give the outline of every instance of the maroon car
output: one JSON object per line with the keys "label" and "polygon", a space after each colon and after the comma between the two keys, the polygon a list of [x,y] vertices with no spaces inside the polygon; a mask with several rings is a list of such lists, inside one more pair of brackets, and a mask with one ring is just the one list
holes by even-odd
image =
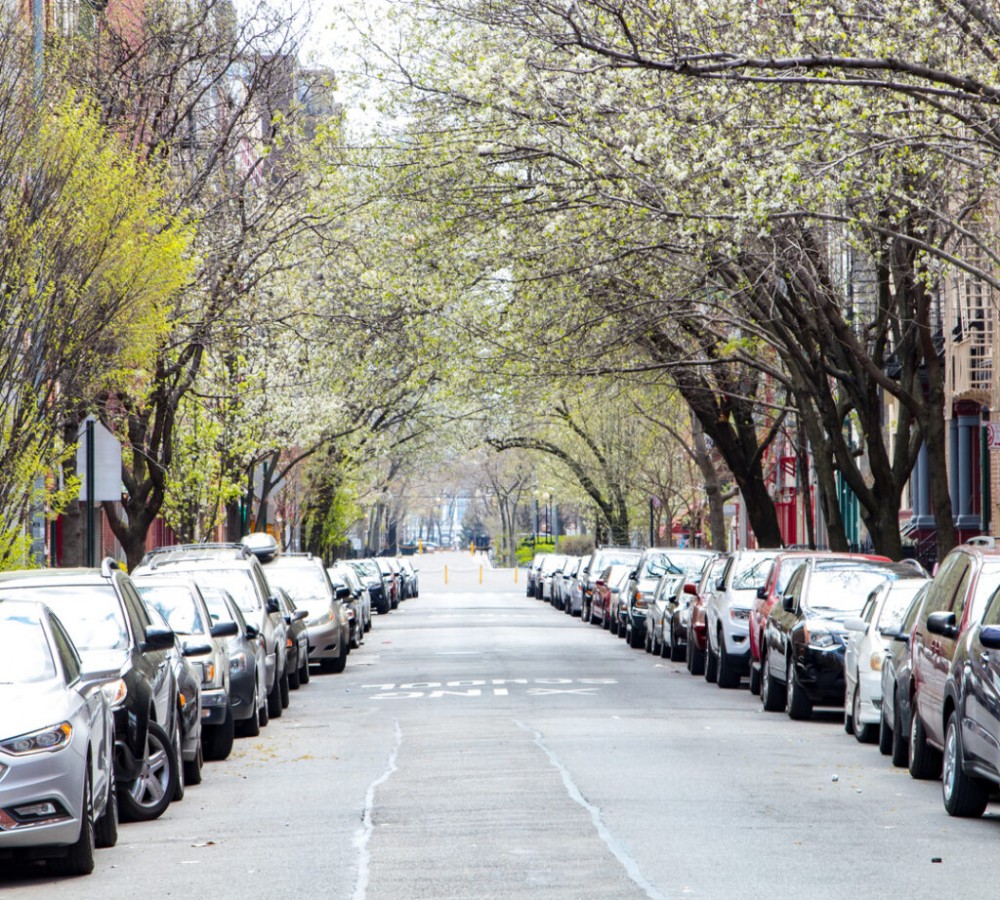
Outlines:
{"label": "maroon car", "polygon": [[590,615],[590,622],[594,624],[601,624],[605,630],[610,630],[615,602],[620,591],[627,582],[629,575],[633,569],[632,565],[615,564],[606,567],[595,582],[591,604]]}

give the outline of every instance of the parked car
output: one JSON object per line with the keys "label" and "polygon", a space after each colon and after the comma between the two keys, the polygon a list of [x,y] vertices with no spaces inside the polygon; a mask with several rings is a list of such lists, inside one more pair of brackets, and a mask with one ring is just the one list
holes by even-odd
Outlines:
{"label": "parked car", "polygon": [[621,590],[627,582],[628,576],[632,569],[631,563],[624,564],[614,564],[607,566],[594,582],[593,592],[590,607],[590,621],[594,624],[601,624],[605,630],[610,630],[613,614],[614,604]]}
{"label": "parked car", "polygon": [[[227,652],[230,662],[230,697],[237,736],[257,737],[261,726],[268,723],[266,699],[265,672],[266,662],[264,644],[255,626],[246,622],[241,609],[229,592],[221,588],[203,587],[202,593],[214,623],[235,622],[238,632],[228,639]],[[308,682],[308,667],[305,672]]]}
{"label": "parked car", "polygon": [[582,578],[582,608],[581,619],[585,622],[601,621],[595,618],[592,612],[592,605],[597,581],[610,565],[628,566],[631,572],[641,555],[640,549],[625,547],[611,547],[597,548],[592,554]]}
{"label": "parked car", "polygon": [[[715,554],[712,550],[677,548],[669,548],[656,551],[649,551],[636,568],[636,578],[631,578],[629,584],[630,617],[636,618],[641,615],[646,619],[642,627],[643,637],[642,641],[650,652],[659,652],[664,645],[663,630],[668,601],[675,593],[681,582],[694,580],[699,577],[706,564]],[[654,586],[653,596],[644,596],[651,581],[644,582],[641,576],[644,570],[653,574],[662,571]],[[673,590],[668,592],[661,582],[664,577],[670,577],[669,585]],[[633,621],[627,638],[635,646],[631,635],[635,633],[636,627]],[[651,627],[656,631],[655,650]],[[649,555],[655,552],[657,557]]]}
{"label": "parked car", "polygon": [[277,558],[267,564],[266,570],[268,579],[288,591],[298,609],[307,611],[306,622],[309,640],[309,658],[311,663],[318,663],[323,672],[340,673],[344,672],[351,645],[350,621],[343,602],[351,593],[345,586],[338,595],[321,560],[310,555],[285,555]]}
{"label": "parked car", "polygon": [[539,572],[544,558],[551,554],[547,553],[536,553],[528,567],[526,582],[526,596],[541,599],[541,594],[539,580]]}
{"label": "parked car", "polygon": [[275,588],[288,629],[286,643],[286,651],[290,690],[298,690],[302,684],[302,673],[306,672],[306,682],[308,682],[309,656],[309,642],[308,631],[305,621],[308,615],[305,610],[299,610],[286,590],[277,585]]}
{"label": "parked car", "polygon": [[623,611],[620,623],[621,634],[632,647],[638,648],[645,642],[647,610],[661,578],[665,574],[681,574],[681,569],[670,560],[670,551],[664,548],[650,548],[642,552],[634,568],[630,573],[625,590],[620,601]]}
{"label": "parked car", "polygon": [[405,592],[407,597],[416,599],[419,595],[419,570],[413,565],[412,561],[404,557],[398,559],[405,584]]}
{"label": "parked car", "polygon": [[47,859],[50,870],[63,875],[85,875],[94,870],[94,847],[113,847],[117,841],[117,815],[114,762],[115,730],[108,695],[116,697],[121,688],[119,669],[88,671],[61,622],[42,603],[5,599],[0,601],[0,859]]}
{"label": "parked car", "polygon": [[843,624],[845,619],[859,614],[871,592],[885,580],[911,579],[918,575],[912,566],[899,563],[817,557],[806,561],[793,575],[780,602],[773,607],[765,627],[761,682],[761,699],[764,710],[773,711],[783,706],[792,719],[810,718],[814,706],[842,707],[845,687],[844,658],[848,633]]}
{"label": "parked car", "polygon": [[390,593],[387,587],[377,564],[371,559],[354,560],[349,563],[356,573],[369,594],[370,604],[380,615],[389,614],[391,607]]}
{"label": "parked car", "polygon": [[587,555],[581,557],[570,579],[567,595],[567,605],[566,612],[573,616],[582,616],[584,596],[584,583],[586,576],[586,570],[591,557]]}
{"label": "parked car", "polygon": [[555,605],[553,601],[553,582],[560,574],[567,558],[564,554],[546,554],[543,559],[537,575],[537,594],[538,598],[551,603]]}
{"label": "parked car", "polygon": [[[279,717],[283,712],[282,695],[287,697],[286,626],[277,600],[265,576],[258,556],[245,544],[185,544],[161,548],[148,552],[134,574],[139,577],[149,572],[189,575],[203,590],[207,587],[221,588],[230,592],[240,607],[248,623],[253,625],[263,640],[265,651],[265,675],[267,714],[269,718]],[[258,552],[266,556],[268,550],[258,547]]]}
{"label": "parked car", "polygon": [[570,591],[573,579],[580,566],[582,559],[578,556],[567,556],[558,577],[553,580],[553,606],[571,615]]}
{"label": "parked car", "polygon": [[336,595],[340,597],[348,619],[349,639],[349,645],[351,649],[360,647],[364,638],[364,618],[365,590],[350,567],[343,568],[333,567],[327,570]]}
{"label": "parked car", "polygon": [[[230,702],[230,665],[226,641],[238,631],[234,622],[214,623],[201,591],[191,578],[154,575],[135,578],[136,587],[146,604],[155,608],[181,641],[187,658],[200,674],[201,716],[201,745],[205,758],[212,760],[225,760],[231,752],[235,733],[235,723]],[[196,755],[185,763],[185,779],[190,783],[197,783],[199,776]]]}
{"label": "parked car", "polygon": [[180,692],[172,662],[176,638],[171,630],[156,625],[128,575],[111,559],[105,559],[100,569],[37,570],[5,573],[0,582],[0,599],[36,599],[50,608],[65,627],[87,671],[118,672],[110,687],[115,739],[115,777],[119,816],[129,820],[150,820],[160,817],[179,790],[182,725]]}
{"label": "parked car", "polygon": [[845,652],[845,730],[854,734],[859,742],[874,742],[879,736],[882,703],[881,682],[882,665],[890,642],[880,630],[898,627],[917,592],[927,583],[928,578],[914,571],[914,577],[891,580],[878,585],[869,597],[859,616],[845,619],[844,625],[850,633]]}
{"label": "parked car", "polygon": [[706,665],[708,643],[707,638],[707,622],[705,612],[705,603],[707,595],[713,590],[728,563],[728,554],[720,554],[714,558],[704,571],[702,577],[693,593],[689,593],[686,587],[684,593],[691,597],[687,607],[679,607],[675,615],[683,622],[686,618],[686,665],[692,675],[715,676],[715,669],[709,674]]}
{"label": "parked car", "polygon": [[955,653],[967,631],[980,623],[990,598],[1000,584],[1000,548],[963,545],[952,550],[942,562],[930,586],[910,638],[910,691],[912,699],[909,757],[910,776],[923,779],[939,777],[951,710],[945,688]]}
{"label": "parked car", "polygon": [[717,582],[705,597],[706,633],[707,637],[706,680],[716,681],[720,688],[734,688],[739,686],[742,677],[750,674],[750,649],[749,636],[750,610],[760,588],[764,587],[777,554],[776,550],[741,550],[731,555]]}
{"label": "parked car", "polygon": [[952,816],[977,817],[982,815],[991,797],[1000,787],[1000,590],[994,590],[979,621],[972,622],[959,639],[945,685],[943,715],[945,722],[943,757],[942,797],[946,811]]}
{"label": "parked car", "polygon": [[379,570],[385,586],[385,590],[389,598],[390,609],[397,609],[401,599],[401,586],[399,577],[397,572],[386,557],[377,557],[372,560]]}

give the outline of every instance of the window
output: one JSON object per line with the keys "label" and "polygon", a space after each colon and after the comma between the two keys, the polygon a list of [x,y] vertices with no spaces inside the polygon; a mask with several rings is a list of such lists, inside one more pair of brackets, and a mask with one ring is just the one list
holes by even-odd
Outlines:
{"label": "window", "polygon": [[970,564],[968,556],[962,552],[954,552],[947,557],[929,588],[928,595],[924,604],[924,620],[929,613],[951,608],[956,587],[966,573]]}

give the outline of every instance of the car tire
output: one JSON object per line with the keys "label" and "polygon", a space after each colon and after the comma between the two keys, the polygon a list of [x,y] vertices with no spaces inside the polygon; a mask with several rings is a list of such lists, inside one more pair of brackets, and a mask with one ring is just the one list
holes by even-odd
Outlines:
{"label": "car tire", "polygon": [[856,684],[852,701],[852,720],[854,736],[859,743],[873,743],[877,740],[876,729],[876,725],[871,723],[863,724],[860,721],[860,687]]}
{"label": "car tire", "polygon": [[880,754],[884,756],[890,755],[892,751],[893,737],[893,731],[888,725],[885,714],[885,705],[883,701],[880,713],[878,744]]}
{"label": "car tire", "polygon": [[227,708],[224,722],[217,725],[205,726],[203,730],[203,747],[205,759],[215,761],[223,761],[230,755],[233,746],[235,735],[235,725],[231,706]]}
{"label": "car tire", "polygon": [[740,676],[735,670],[726,648],[724,640],[724,636],[721,633],[718,638],[720,651],[719,649],[717,672],[717,683],[720,688],[725,689],[731,689],[738,688],[741,680]]}
{"label": "car tire", "polygon": [[112,776],[107,801],[103,813],[96,821],[94,826],[95,840],[95,846],[102,849],[116,846],[118,838],[118,811],[117,786]]}
{"label": "car tire", "polygon": [[310,680],[310,662],[307,654],[299,673],[299,680],[302,685],[308,684]]}
{"label": "car tire", "polygon": [[718,657],[712,649],[710,640],[708,640],[705,655],[705,660],[703,674],[706,682],[713,683],[717,682],[718,672]]}
{"label": "car tire", "polygon": [[900,768],[909,768],[909,738],[908,731],[901,728],[902,722],[898,696],[894,696],[894,727],[892,731],[892,745],[891,760],[893,765]]}
{"label": "car tire", "polygon": [[253,713],[247,719],[243,720],[235,725],[235,732],[238,737],[254,737],[258,736],[260,732],[259,709],[259,703],[257,690],[255,686],[252,702]]}
{"label": "car tire", "polygon": [[652,629],[647,628],[645,638],[643,642],[643,647],[646,653],[650,654],[654,654],[654,642]]}
{"label": "car tire", "polygon": [[914,703],[914,707],[911,713],[911,725],[909,735],[909,771],[912,778],[920,780],[931,780],[940,776],[942,762],[940,754],[928,744],[925,730]]}
{"label": "car tire", "polygon": [[687,654],[688,668],[690,673],[696,677],[704,674],[706,665],[705,652],[697,647],[694,638],[693,632],[690,628],[688,631]]}
{"label": "car tire", "polygon": [[199,785],[202,781],[202,770],[204,762],[204,730],[203,732],[202,739],[199,743],[196,754],[195,759],[188,761],[184,761],[182,766],[184,775],[184,781],[186,785]]}
{"label": "car tire", "polygon": [[977,818],[981,817],[989,801],[990,789],[983,781],[966,775],[963,765],[963,756],[958,711],[953,711],[949,717],[946,729],[943,758],[942,793],[945,808],[950,816],[969,818]]}
{"label": "car tire", "polygon": [[630,624],[628,628],[626,637],[632,649],[639,649],[644,642],[644,637],[638,632],[634,626]]}
{"label": "car tire", "polygon": [[812,705],[798,681],[793,660],[789,659],[786,666],[786,712],[790,718],[797,721],[808,720],[812,715]]}
{"label": "car tire", "polygon": [[290,690],[298,690],[301,684],[300,677],[301,668],[297,667],[288,673],[288,686]]}
{"label": "car tire", "polygon": [[158,818],[166,809],[175,794],[180,773],[172,741],[162,726],[151,720],[148,724],[145,750],[140,775],[129,784],[128,789],[118,794],[120,818],[124,821],[149,821]]}
{"label": "car tire", "polygon": [[92,789],[88,758],[87,763],[88,768],[85,774],[80,833],[77,841],[67,847],[65,855],[51,860],[49,867],[54,874],[72,876],[86,875],[93,872],[95,860],[95,851],[96,845]]}
{"label": "car tire", "polygon": [[783,686],[776,682],[771,671],[769,661],[765,654],[761,662],[761,688],[760,693],[762,710],[769,712],[780,712],[785,705],[785,697],[783,693]]}
{"label": "car tire", "polygon": [[618,632],[618,625],[617,614],[609,614],[606,619],[605,627],[609,630],[611,634],[617,636]]}
{"label": "car tire", "polygon": [[267,697],[267,714],[269,719],[276,719],[281,717],[283,711],[283,707],[281,701],[281,678],[276,674],[272,687]]}
{"label": "car tire", "polygon": [[752,695],[759,695],[761,690],[761,671],[759,665],[755,667],[751,662],[749,678],[749,689]]}
{"label": "car tire", "polygon": [[175,789],[172,798],[173,801],[179,801],[183,800],[186,790],[185,771],[182,754],[182,746],[181,725],[178,714],[178,720],[174,732],[174,749],[177,762],[177,777]]}
{"label": "car tire", "polygon": [[279,687],[280,701],[282,709],[287,709],[290,703],[290,688],[289,675],[286,671],[282,676]]}
{"label": "car tire", "polygon": [[687,655],[685,646],[679,646],[674,638],[673,632],[671,630],[671,642],[669,647],[668,658],[674,662],[685,662]]}

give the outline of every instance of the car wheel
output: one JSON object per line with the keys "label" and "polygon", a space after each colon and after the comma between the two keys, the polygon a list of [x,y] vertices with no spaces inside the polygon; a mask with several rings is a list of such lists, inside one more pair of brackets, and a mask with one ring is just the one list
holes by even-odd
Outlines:
{"label": "car wheel", "polygon": [[852,704],[853,713],[852,718],[854,734],[859,743],[874,743],[876,739],[876,725],[872,723],[862,724],[860,720],[860,686],[856,684]]}
{"label": "car wheel", "polygon": [[195,759],[183,762],[184,781],[186,785],[199,785],[202,781],[202,770],[204,762],[204,752],[203,748],[204,732],[202,739],[199,743],[196,754]]}
{"label": "car wheel", "polygon": [[108,848],[116,846],[118,838],[118,811],[117,786],[112,776],[107,801],[103,813],[97,820],[94,827],[95,837],[95,847],[100,848]]}
{"label": "car wheel", "polygon": [[705,651],[698,648],[694,640],[693,630],[689,629],[688,634],[687,651],[688,667],[691,674],[697,677],[704,674],[706,665],[706,655]]}
{"label": "car wheel", "polygon": [[267,712],[269,719],[276,719],[281,717],[283,710],[281,699],[281,680],[283,679],[276,674],[272,687],[267,697]]}
{"label": "car wheel", "polygon": [[254,711],[247,719],[243,720],[235,725],[235,733],[240,737],[254,737],[258,736],[260,732],[259,711],[259,704],[256,686],[255,687],[251,706]]}
{"label": "car wheel", "polygon": [[270,720],[269,711],[269,707],[266,696],[260,703],[258,717],[259,726],[262,728],[267,726]]}
{"label": "car wheel", "polygon": [[652,629],[647,628],[645,639],[643,642],[645,652],[650,654],[654,653],[654,642]]}
{"label": "car wheel", "polygon": [[83,800],[81,810],[81,824],[78,840],[67,848],[65,856],[50,860],[49,869],[56,874],[77,876],[89,874],[94,870],[95,847],[95,836],[93,799],[88,758],[87,763],[88,769],[85,775]]}
{"label": "car wheel", "polygon": [[642,646],[644,639],[642,635],[638,632],[634,626],[630,624],[627,633],[627,638],[629,645],[632,649],[638,649]]}
{"label": "car wheel", "polygon": [[941,758],[939,753],[927,743],[925,730],[914,703],[914,707],[911,713],[911,725],[909,735],[909,771],[912,778],[923,780],[929,780],[939,777],[941,772]]}
{"label": "car wheel", "polygon": [[233,745],[235,734],[235,729],[233,715],[231,707],[227,707],[225,721],[219,725],[205,726],[203,734],[203,745],[205,757],[210,760],[217,761],[225,760],[230,755]]}
{"label": "car wheel", "polygon": [[618,632],[618,622],[616,614],[609,614],[606,618],[605,623],[605,627],[609,630],[611,634],[617,636]]}
{"label": "car wheel", "polygon": [[885,705],[883,701],[880,713],[878,744],[880,754],[885,756],[890,755],[892,751],[893,735],[892,729],[888,726],[885,713]]}
{"label": "car wheel", "polygon": [[751,663],[749,679],[749,689],[752,695],[759,695],[761,688],[761,673],[759,665],[755,666]]}
{"label": "car wheel", "polygon": [[175,793],[180,775],[179,767],[171,740],[162,726],[151,720],[148,724],[144,757],[139,775],[128,785],[128,789],[119,795],[119,813],[122,820],[131,821],[148,821],[158,818],[166,809]]}
{"label": "car wheel", "polygon": [[725,645],[724,636],[720,633],[718,637],[719,643],[719,648],[717,675],[717,682],[719,687],[725,689],[731,689],[739,687],[740,681],[740,676],[735,670],[729,656]]}
{"label": "car wheel", "polygon": [[961,738],[958,713],[953,711],[948,720],[944,744],[942,786],[944,806],[949,815],[958,817],[977,818],[983,815],[989,799],[989,789],[983,781],[967,776],[964,771]]}
{"label": "car wheel", "polygon": [[290,701],[290,689],[289,674],[285,671],[280,681],[280,701],[282,709],[288,708]]}
{"label": "car wheel", "polygon": [[288,673],[288,685],[290,690],[298,690],[301,684],[300,677],[301,667],[297,667]]}
{"label": "car wheel", "polygon": [[799,684],[795,670],[794,662],[789,658],[786,668],[786,711],[789,717],[794,720],[806,720],[812,717],[812,705]]}
{"label": "car wheel", "polygon": [[771,671],[769,661],[766,655],[761,659],[761,689],[760,693],[762,709],[769,712],[777,712],[782,709],[785,699],[782,692],[782,686],[776,682]]}
{"label": "car wheel", "polygon": [[671,639],[668,656],[671,661],[676,662],[680,662],[685,661],[687,656],[686,649],[684,646],[680,646],[674,638],[675,637],[671,628]]}
{"label": "car wheel", "polygon": [[173,801],[180,801],[184,798],[186,786],[185,775],[185,768],[183,763],[182,750],[181,724],[178,717],[178,721],[174,730],[174,752],[177,763],[177,776],[174,793],[172,797]]}
{"label": "car wheel", "polygon": [[704,676],[707,683],[716,683],[718,674],[718,655],[713,651],[710,640],[708,640],[705,653]]}
{"label": "car wheel", "polygon": [[307,654],[299,673],[299,680],[302,685],[308,684],[310,680],[310,664]]}
{"label": "car wheel", "polygon": [[892,731],[892,745],[891,760],[894,766],[902,768],[909,767],[909,749],[908,732],[903,729],[898,697],[894,696],[894,727]]}

